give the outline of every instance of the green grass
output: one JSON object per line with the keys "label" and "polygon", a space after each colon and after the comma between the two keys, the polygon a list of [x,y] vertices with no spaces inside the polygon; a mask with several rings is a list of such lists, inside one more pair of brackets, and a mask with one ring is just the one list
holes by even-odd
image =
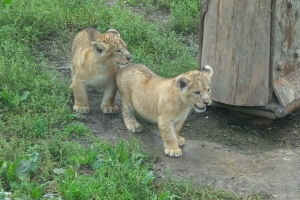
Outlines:
{"label": "green grass", "polygon": [[132,6],[141,7],[146,7],[149,12],[153,11],[155,9],[162,9],[170,13],[170,18],[167,23],[167,31],[175,31],[182,34],[191,33],[198,33],[198,27],[200,16],[200,0],[187,0],[183,1],[169,0],[131,0],[123,1],[119,1],[124,3],[122,4],[128,4]]}
{"label": "green grass", "polygon": [[[4,199],[1,191],[10,192],[12,198],[22,197],[22,199],[42,199],[45,194],[68,199],[180,199],[239,199],[226,192],[205,187],[193,187],[190,183],[180,184],[170,178],[162,180],[157,180],[151,167],[153,156],[144,154],[140,149],[138,141],[120,142],[116,145],[105,144],[102,140],[91,135],[85,125],[77,123],[70,112],[69,103],[71,93],[68,88],[71,80],[63,81],[57,72],[48,68],[46,53],[36,49],[46,40],[68,42],[75,34],[78,29],[88,26],[98,27],[102,32],[110,28],[115,28],[120,32],[134,58],[134,62],[141,62],[152,68],[156,73],[168,77],[188,70],[197,68],[197,63],[184,44],[179,33],[195,32],[195,27],[191,28],[190,23],[197,18],[180,22],[180,26],[175,24],[176,19],[180,13],[186,9],[193,16],[197,16],[196,9],[199,5],[193,1],[188,4],[181,3],[179,7],[174,6],[177,1],[173,0],[157,1],[159,9],[169,9],[171,19],[167,31],[162,31],[159,23],[150,24],[141,16],[128,11],[123,4],[117,4],[109,8],[102,0],[92,0],[86,1],[48,0],[40,1],[2,0],[0,6],[0,150],[0,199]],[[152,1],[148,1],[149,8],[153,6]]]}

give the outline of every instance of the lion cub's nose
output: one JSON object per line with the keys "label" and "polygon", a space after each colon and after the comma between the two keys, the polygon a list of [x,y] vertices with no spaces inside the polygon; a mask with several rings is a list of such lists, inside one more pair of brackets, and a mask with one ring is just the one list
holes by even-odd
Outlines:
{"label": "lion cub's nose", "polygon": [[209,100],[203,100],[203,103],[207,105],[208,105],[212,102]]}
{"label": "lion cub's nose", "polygon": [[128,61],[132,58],[131,54],[127,54],[129,55],[126,55],[126,57]]}

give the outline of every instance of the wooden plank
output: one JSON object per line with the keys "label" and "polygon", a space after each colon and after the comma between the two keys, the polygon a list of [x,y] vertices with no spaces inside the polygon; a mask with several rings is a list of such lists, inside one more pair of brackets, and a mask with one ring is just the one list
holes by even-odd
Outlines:
{"label": "wooden plank", "polygon": [[287,75],[300,68],[300,57],[296,57],[295,51],[300,48],[300,5],[299,1],[291,1],[293,2],[292,6],[288,6],[288,1],[284,0],[277,0],[272,2],[273,11],[272,12],[272,24],[273,28],[272,32],[273,40],[272,48],[274,52],[272,59],[272,73],[271,84],[277,81],[281,78]]}
{"label": "wooden plank", "polygon": [[213,100],[226,104],[244,106],[262,106],[268,104],[269,86],[270,32],[271,18],[270,12],[271,4],[271,0],[258,1],[244,0],[209,0],[208,9],[205,15],[204,24],[203,45],[201,59],[201,67],[207,64],[212,66],[214,70],[212,81],[213,88],[212,93]]}
{"label": "wooden plank", "polygon": [[283,107],[288,107],[288,105],[300,99],[300,69],[297,70],[284,77],[279,79],[279,80],[274,83],[274,91],[280,103]]}
{"label": "wooden plank", "polygon": [[235,104],[237,105],[260,106],[266,105],[268,103],[269,91],[269,69],[270,47],[271,15],[270,11],[271,7],[271,1],[246,1],[242,6],[247,7],[241,15],[245,17],[242,23],[240,21],[242,31],[236,36],[240,38],[241,44],[237,46],[240,53],[240,58],[237,85]]}
{"label": "wooden plank", "polygon": [[200,71],[204,66],[201,66],[202,55],[203,45],[204,26],[204,21],[206,13],[208,8],[208,4],[209,0],[201,0],[200,5],[200,14],[199,27],[198,42],[199,46],[198,56],[198,66]]}

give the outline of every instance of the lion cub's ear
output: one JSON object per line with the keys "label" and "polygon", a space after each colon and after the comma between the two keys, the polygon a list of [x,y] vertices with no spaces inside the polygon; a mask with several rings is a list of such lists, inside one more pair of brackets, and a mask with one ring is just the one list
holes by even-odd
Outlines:
{"label": "lion cub's ear", "polygon": [[91,41],[91,45],[93,52],[97,55],[102,56],[104,52],[106,49],[106,45],[100,42],[96,41],[92,42]]}
{"label": "lion cub's ear", "polygon": [[213,69],[208,65],[204,66],[204,67],[202,71],[206,73],[207,74],[209,79],[212,77],[213,73]]}
{"label": "lion cub's ear", "polygon": [[184,75],[182,75],[178,76],[175,80],[175,84],[179,92],[183,92],[187,90],[191,84],[191,79],[188,77]]}
{"label": "lion cub's ear", "polygon": [[107,32],[111,32],[117,34],[120,38],[120,35],[118,31],[114,29],[110,29],[108,30],[107,31]]}

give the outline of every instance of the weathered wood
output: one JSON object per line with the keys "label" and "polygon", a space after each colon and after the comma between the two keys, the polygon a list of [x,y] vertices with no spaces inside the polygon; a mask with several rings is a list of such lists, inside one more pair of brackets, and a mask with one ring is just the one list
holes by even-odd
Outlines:
{"label": "weathered wood", "polygon": [[274,83],[274,91],[280,103],[283,107],[287,107],[287,106],[295,101],[300,98],[300,69],[297,70],[284,77],[279,79],[279,80]]}
{"label": "weathered wood", "polygon": [[235,106],[221,103],[217,102],[215,102],[214,105],[224,108],[237,111],[239,112],[243,112],[248,114],[255,115],[262,117],[268,118],[271,119],[276,119],[277,117],[274,113],[269,111],[265,109],[260,109],[256,107],[256,108],[251,107],[239,106]]}
{"label": "weathered wood", "polygon": [[212,81],[213,88],[212,92],[212,96],[215,101],[231,105],[248,106],[263,106],[268,103],[269,89],[270,42],[271,18],[270,9],[271,11],[271,0],[256,1],[250,0],[210,0],[208,3],[208,8],[205,14],[203,21],[204,26],[203,31],[203,39],[202,44],[201,67],[207,64],[212,66],[214,70]]}
{"label": "weathered wood", "polygon": [[281,78],[287,75],[300,68],[300,54],[298,57],[295,53],[298,48],[300,52],[300,2],[294,0],[290,7],[287,0],[277,0],[272,2],[273,13],[272,18],[272,32],[273,38],[272,51],[274,51],[273,56],[271,60],[272,71],[271,84],[277,81]]}
{"label": "weathered wood", "polygon": [[201,69],[205,66],[201,66],[202,55],[203,45],[204,26],[204,22],[206,11],[207,13],[208,5],[208,1],[210,0],[201,0],[200,11],[199,29],[198,41],[199,43],[198,60],[198,64],[200,70]]}

